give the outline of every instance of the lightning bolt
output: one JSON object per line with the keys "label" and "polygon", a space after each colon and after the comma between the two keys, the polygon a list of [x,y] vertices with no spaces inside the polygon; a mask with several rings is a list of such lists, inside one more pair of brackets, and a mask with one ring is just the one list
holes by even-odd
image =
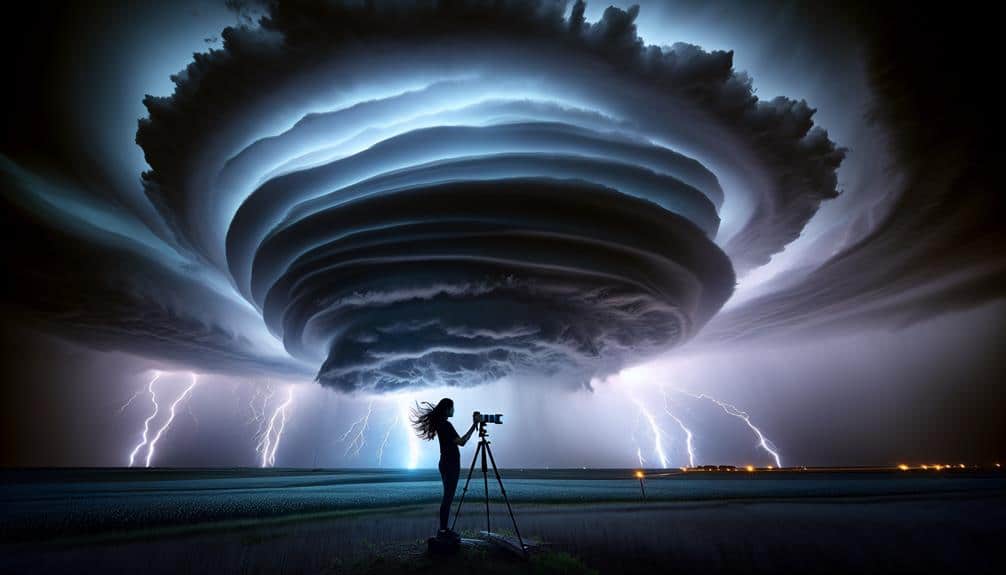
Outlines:
{"label": "lightning bolt", "polygon": [[[169,410],[169,419],[163,424],[149,444],[145,463],[145,467],[149,468],[154,455],[157,443],[165,432],[170,426],[174,419],[176,414],[176,408],[183,400],[187,398],[198,382],[197,374],[192,373],[192,382],[185,389],[171,404]],[[149,422],[149,418],[145,425],[145,431]],[[155,408],[155,416],[156,414],[156,406]],[[153,393],[151,393],[153,400]]]}
{"label": "lightning bolt", "polygon": [[661,391],[664,401],[664,412],[674,421],[675,421],[686,437],[686,448],[688,455],[689,463],[689,467],[695,467],[695,453],[693,441],[693,433],[683,422],[679,417],[670,410],[668,403],[668,399],[665,388],[661,385]]}
{"label": "lightning bolt", "polygon": [[[263,394],[260,387],[256,386],[255,393],[249,402],[249,408],[252,415],[246,423],[257,423],[257,428],[254,437],[260,437],[266,424],[266,415],[267,409],[275,393],[275,389],[271,383],[266,383],[266,392]],[[261,399],[261,407],[256,407],[256,400]]]}
{"label": "lightning bolt", "polygon": [[751,422],[748,414],[735,406],[712,397],[706,394],[700,394],[696,395],[682,391],[680,392],[697,399],[704,399],[712,402],[720,407],[727,414],[741,419],[752,431],[758,439],[757,446],[769,453],[773,458],[777,467],[782,467],[781,463],[781,459],[776,447],[763,434],[760,429]]}
{"label": "lightning bolt", "polygon": [[663,437],[665,433],[656,420],[656,419],[644,403],[633,396],[629,397],[636,405],[642,415],[648,423],[654,438],[654,450],[660,462],[662,468],[666,469],[668,466],[668,459],[665,453],[663,443]]}
{"label": "lightning bolt", "polygon": [[133,402],[137,397],[143,393],[144,389],[143,387],[132,394],[130,398],[124,403],[120,407],[118,412],[121,416],[124,412]]}
{"label": "lightning bolt", "polygon": [[[263,394],[260,388],[256,386],[255,392],[249,404],[252,415],[246,423],[257,423],[257,429],[253,436],[256,441],[255,452],[260,455],[268,452],[267,444],[271,441],[271,436],[264,431],[265,423],[266,419],[265,415],[268,408],[268,402],[272,395],[271,386],[267,387],[269,393]],[[261,410],[256,405],[256,400],[261,400]]]}
{"label": "lightning bolt", "polygon": [[382,463],[384,450],[389,441],[390,436],[396,425],[399,423],[400,415],[396,414],[394,418],[388,426],[376,453],[379,467]]}
{"label": "lightning bolt", "polygon": [[367,411],[365,415],[354,422],[338,441],[343,442],[352,435],[351,439],[344,454],[346,456],[357,456],[365,444],[365,436],[369,423],[369,419],[372,413],[373,405],[372,399],[368,404]]}
{"label": "lightning bolt", "polygon": [[[151,401],[154,408],[153,412],[145,419],[141,442],[135,446],[129,456],[128,466],[132,468],[136,456],[140,449],[148,443],[149,424],[155,418],[158,413],[159,408],[154,390],[154,384],[161,376],[161,372],[155,372],[154,376],[149,382],[147,386],[147,390],[150,395]],[[125,407],[125,406],[120,409],[120,414]],[[126,405],[132,401],[131,399]]]}
{"label": "lightning bolt", "polygon": [[642,416],[640,411],[637,409],[635,420],[630,432],[630,437],[632,444],[636,446],[636,455],[640,467],[643,467],[646,461],[642,454],[640,445],[637,439],[636,434],[640,424],[640,420]]}
{"label": "lightning bolt", "polygon": [[256,406],[256,402],[261,396],[261,388],[258,386],[254,386],[254,392],[248,403],[248,407],[251,413],[251,417],[244,423],[249,424],[255,422],[260,421],[260,416]]}
{"label": "lightning bolt", "polygon": [[[261,437],[257,446],[256,451],[261,454],[261,467],[275,467],[276,453],[280,444],[287,419],[287,411],[293,401],[293,386],[289,385],[287,389],[287,398],[275,408],[268,421],[268,425]],[[266,407],[263,406],[263,414]]]}
{"label": "lightning bolt", "polygon": [[197,431],[199,427],[199,421],[192,409],[192,405],[191,402],[186,402],[186,414],[192,421]]}

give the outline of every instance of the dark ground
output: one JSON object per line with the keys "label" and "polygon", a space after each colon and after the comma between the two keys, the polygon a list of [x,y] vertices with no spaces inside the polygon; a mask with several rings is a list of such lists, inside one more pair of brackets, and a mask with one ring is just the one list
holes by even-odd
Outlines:
{"label": "dark ground", "polygon": [[[890,572],[992,572],[1002,560],[1001,547],[1006,531],[1006,476],[992,473],[829,473],[691,474],[647,478],[647,502],[640,501],[638,483],[625,471],[503,472],[522,534],[549,543],[528,565],[499,552],[477,551],[438,561],[424,555],[425,539],[434,530],[437,492],[434,472],[320,472],[243,470],[115,471],[52,471],[0,471],[4,487],[0,500],[0,573],[327,573],[436,572],[529,573]],[[466,505],[458,526],[472,535],[484,526],[483,508],[477,499]],[[509,531],[505,507],[493,505],[493,529]]]}

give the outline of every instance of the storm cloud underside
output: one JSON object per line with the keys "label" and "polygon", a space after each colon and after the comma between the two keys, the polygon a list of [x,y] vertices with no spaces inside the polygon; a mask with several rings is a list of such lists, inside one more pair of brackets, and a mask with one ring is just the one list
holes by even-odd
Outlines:
{"label": "storm cloud underside", "polygon": [[[803,101],[756,98],[750,77],[733,69],[731,52],[707,52],[693,45],[646,46],[635,32],[636,10],[608,9],[596,24],[584,21],[582,4],[506,2],[406,3],[383,8],[279,1],[258,25],[225,29],[222,48],[202,54],[175,76],[176,90],[169,98],[148,97],[136,139],[151,169],[142,175],[145,191],[161,220],[145,231],[153,248],[138,249],[120,236],[79,248],[133,259],[80,274],[93,296],[74,298],[75,334],[99,333],[97,344],[211,369],[313,374],[322,384],[346,391],[388,391],[422,385],[473,385],[527,373],[575,386],[657,355],[694,337],[730,297],[737,275],[764,264],[798,236],[823,201],[836,197],[836,171],[845,154],[813,120],[814,110]],[[122,302],[123,314],[99,304],[101,299]],[[124,269],[145,270],[139,286]],[[139,332],[123,315],[144,317]]]}

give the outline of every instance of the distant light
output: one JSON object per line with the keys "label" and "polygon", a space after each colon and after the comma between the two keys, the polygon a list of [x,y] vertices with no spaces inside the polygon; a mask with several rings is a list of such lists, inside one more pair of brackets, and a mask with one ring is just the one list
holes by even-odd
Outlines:
{"label": "distant light", "polygon": [[687,472],[688,470],[688,468],[686,467],[682,467],[680,468],[682,472]]}
{"label": "distant light", "polygon": [[744,468],[749,472],[753,472],[755,471],[755,467],[752,465],[748,465]]}
{"label": "distant light", "polygon": [[775,468],[771,465],[768,465],[767,468],[768,470],[772,470]]}
{"label": "distant light", "polygon": [[644,475],[643,471],[637,471],[636,470],[635,475],[637,478],[641,479],[645,476]]}
{"label": "distant light", "polygon": [[934,469],[938,471],[942,470],[942,466],[938,464],[934,466]]}
{"label": "distant light", "polygon": [[960,465],[959,463],[959,468],[963,469],[965,468],[965,464],[961,463]]}
{"label": "distant light", "polygon": [[898,467],[900,470],[905,471],[909,470],[909,466],[905,464],[899,464]]}
{"label": "distant light", "polygon": [[998,468],[1002,467],[1001,466],[1000,463],[995,463],[995,467]]}
{"label": "distant light", "polygon": [[924,464],[922,466],[921,464],[921,468],[924,470],[927,470],[928,468],[928,466]]}
{"label": "distant light", "polygon": [[412,396],[403,395],[399,399],[399,417],[405,434],[408,447],[407,458],[405,464],[406,469],[413,470],[418,468],[421,447],[419,438],[413,432],[410,423],[410,413],[409,409]]}

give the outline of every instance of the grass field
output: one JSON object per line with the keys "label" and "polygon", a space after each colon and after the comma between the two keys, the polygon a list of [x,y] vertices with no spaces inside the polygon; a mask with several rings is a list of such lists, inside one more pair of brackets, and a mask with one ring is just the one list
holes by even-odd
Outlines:
{"label": "grass field", "polygon": [[[977,572],[993,571],[1006,530],[1006,475],[985,473],[816,473],[812,472],[648,474],[645,502],[631,470],[503,471],[504,479],[523,535],[548,543],[528,564],[494,552],[478,551],[444,559],[426,557],[424,539],[435,531],[440,485],[435,471],[238,470],[7,470],[0,473],[0,572],[286,573],[473,572],[591,573],[640,572],[880,572],[943,569]],[[482,481],[474,481],[458,525],[472,534],[485,527]],[[496,488],[491,485],[493,531],[512,529]]]}

